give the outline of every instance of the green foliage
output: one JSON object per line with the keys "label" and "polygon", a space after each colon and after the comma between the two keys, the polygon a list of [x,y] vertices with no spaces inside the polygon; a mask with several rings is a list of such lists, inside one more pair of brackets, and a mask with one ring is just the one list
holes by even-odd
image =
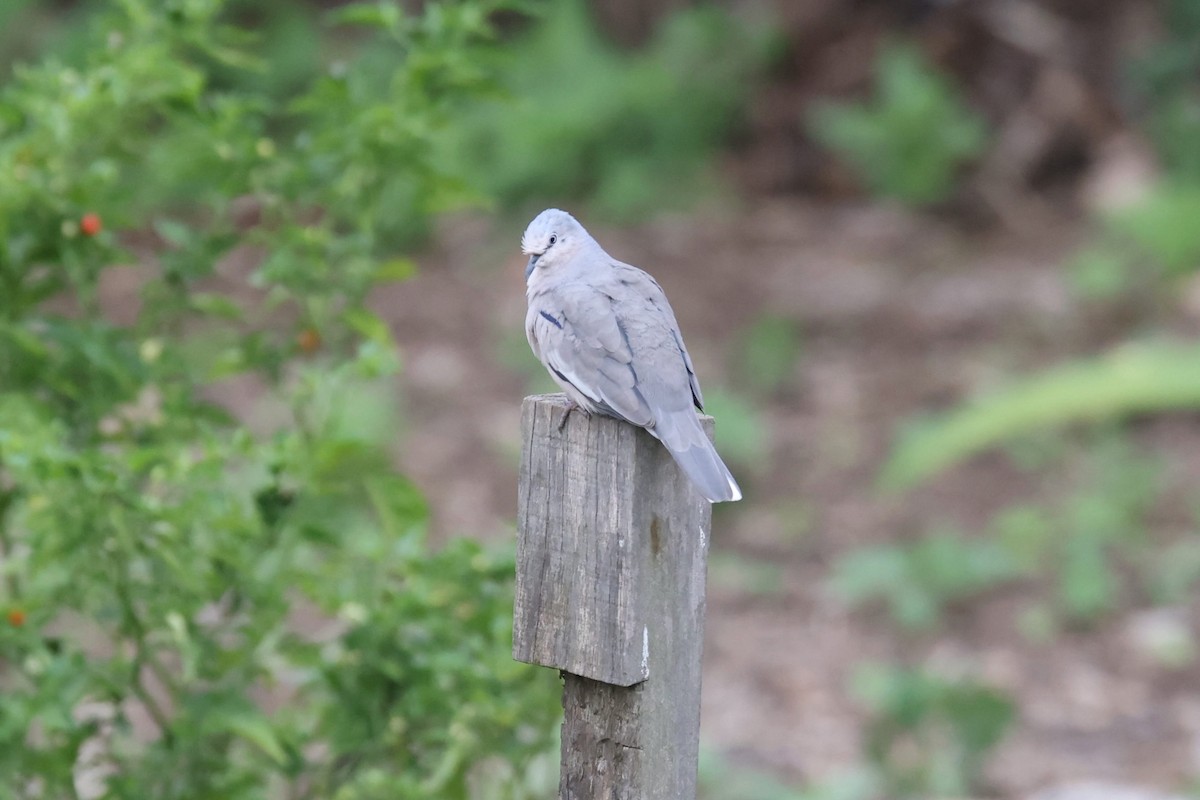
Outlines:
{"label": "green foliage", "polygon": [[531,745],[547,746],[547,725],[555,718],[558,698],[537,688],[546,684],[544,677],[510,659],[511,600],[509,581],[515,567],[511,557],[497,558],[484,554],[475,543],[460,541],[438,554],[416,553],[409,561],[401,579],[383,583],[370,605],[351,606],[354,624],[333,647],[323,647],[318,684],[330,702],[321,704],[315,732],[331,744],[330,762],[355,764],[350,776],[327,770],[314,795],[344,798],[425,797],[468,797],[472,772],[484,752],[517,763],[530,757]]}
{"label": "green foliage", "polygon": [[[1121,599],[1134,591],[1162,598],[1178,598],[1200,578],[1200,552],[1188,538],[1172,547],[1179,560],[1171,564],[1148,553],[1145,516],[1161,493],[1158,465],[1138,454],[1120,437],[1106,437],[1088,451],[1079,480],[1063,499],[1047,506],[1015,505],[999,513],[976,541],[938,532],[906,544],[863,548],[842,557],[836,566],[831,586],[844,600],[855,605],[882,599],[896,621],[906,629],[927,630],[939,622],[942,608],[1016,579],[1039,579],[1051,587],[1049,604],[1037,607],[1037,617],[1044,622],[1091,623],[1117,608]],[[1062,460],[1044,471],[1062,471]],[[1135,584],[1127,576],[1138,576]]]}
{"label": "green foliage", "polygon": [[1167,0],[1164,4],[1166,38],[1129,66],[1130,82],[1134,91],[1148,108],[1146,127],[1167,167],[1173,175],[1192,182],[1200,182],[1200,61],[1200,5],[1193,0]]}
{"label": "green foliage", "polygon": [[881,51],[876,68],[876,96],[871,102],[858,105],[827,105],[817,108],[808,121],[813,136],[852,165],[876,193],[914,205],[924,205],[944,200],[954,191],[960,168],[983,152],[987,142],[987,130],[983,120],[966,106],[955,87],[927,63],[918,50],[911,45],[893,45]]}
{"label": "green foliage", "polygon": [[[844,557],[835,571],[834,588],[852,604],[881,598],[887,602],[896,621],[908,628],[927,629],[936,623],[942,606],[1018,578],[1040,579],[1051,587],[1049,603],[1031,607],[1040,625],[1063,620],[1070,623],[1091,623],[1116,609],[1122,598],[1135,591],[1163,598],[1178,597],[1200,577],[1200,562],[1184,539],[1175,546],[1181,560],[1170,565],[1147,550],[1145,517],[1161,493],[1158,465],[1141,456],[1119,437],[1106,437],[1088,451],[1078,484],[1061,500],[1044,506],[1014,505],[995,516],[980,541],[971,542],[940,533],[906,544],[861,549]],[[1045,470],[1062,471],[1061,462]]]}
{"label": "green foliage", "polygon": [[1102,220],[1094,242],[1083,248],[1067,266],[1073,288],[1083,297],[1090,299],[1111,300],[1134,288],[1144,288],[1152,291],[1178,288],[1180,281],[1200,270],[1200,230],[1194,222],[1200,215],[1200,185],[1176,180],[1159,182],[1147,197],[1128,207],[1107,214]]}
{"label": "green foliage", "polygon": [[1147,258],[1168,278],[1192,273],[1200,269],[1200,228],[1195,223],[1200,217],[1200,184],[1162,183],[1141,203],[1113,214],[1108,223],[1112,235],[1132,244],[1137,263],[1144,265]]}
{"label": "green foliage", "polygon": [[[454,109],[484,88],[474,52],[487,39],[487,2],[441,3],[414,17],[387,3],[347,5],[340,14],[374,32],[365,52],[390,52],[383,70],[374,56],[350,59],[278,101],[288,81],[230,81],[229,74],[269,70],[248,33],[231,25],[219,0],[120,0],[103,7],[76,58],[18,67],[0,93],[0,612],[0,663],[5,701],[0,707],[0,795],[70,799],[85,743],[94,743],[108,798],[468,798],[482,769],[496,776],[490,797],[526,797],[523,770],[488,765],[524,763],[550,746],[556,703],[554,681],[510,662],[511,559],[460,541],[435,551],[423,539],[428,512],[418,491],[392,469],[387,443],[397,424],[391,381],[399,362],[386,325],[363,308],[369,289],[410,271],[394,250],[413,221],[459,195],[459,181],[434,166],[431,147]],[[279,409],[268,437],[257,436],[203,397],[211,382],[235,374],[263,384]],[[110,323],[97,292],[113,264],[142,262],[141,312],[130,327]],[[230,296],[215,292],[218,262],[249,260],[251,280]],[[238,221],[248,207],[259,222]]]}
{"label": "green foliage", "polygon": [[1031,573],[1044,564],[1046,553],[1058,534],[1057,522],[1049,511],[1036,505],[1015,504],[1002,510],[990,521],[989,534],[1003,549],[1009,559],[1024,573]]}
{"label": "green foliage", "polygon": [[1113,249],[1110,242],[1086,246],[1072,257],[1066,266],[1067,276],[1071,287],[1076,295],[1088,300],[1113,300],[1123,295],[1130,287],[1133,282],[1129,260],[1125,255]]}
{"label": "green foliage", "polygon": [[919,670],[872,667],[863,667],[855,677],[855,689],[871,711],[865,742],[869,759],[879,773],[886,788],[882,796],[901,798],[969,796],[978,786],[982,768],[990,750],[1001,741],[1015,718],[1015,704],[1006,694],[968,679],[951,680]]}
{"label": "green foliage", "polygon": [[[1114,437],[1103,440],[1088,455],[1085,472],[1076,489],[1060,502],[1045,511],[1030,507],[1012,508],[993,521],[993,535],[1021,563],[1053,580],[1055,609],[1070,622],[1091,622],[1116,609],[1127,583],[1122,577],[1123,566],[1139,563],[1147,541],[1145,516],[1161,492],[1157,465],[1136,453],[1122,438]],[[1143,582],[1157,581],[1157,575],[1148,571]]]}
{"label": "green foliage", "polygon": [[765,464],[768,451],[767,427],[759,408],[740,395],[717,386],[705,389],[705,411],[720,421],[716,427],[715,442],[723,457],[744,467],[753,470]]}
{"label": "green foliage", "polygon": [[841,558],[834,568],[832,587],[841,598],[853,606],[880,599],[887,604],[894,620],[907,629],[928,629],[936,624],[944,607],[995,587],[1020,575],[1019,565],[1005,548],[991,540],[971,541],[950,533],[940,532],[925,536],[908,545],[888,545],[859,549]]}
{"label": "green foliage", "polygon": [[87,23],[97,4],[84,2],[67,7],[57,4],[40,3],[35,0],[9,0],[0,5],[0,79],[6,80],[13,65],[37,55],[50,52],[59,53],[77,48],[85,37]]}
{"label": "green foliage", "polygon": [[[1148,493],[1142,483],[1119,481],[1102,482],[1096,491],[1075,495],[1064,508],[1065,536],[1056,550],[1059,578],[1058,599],[1068,616],[1078,620],[1089,620],[1113,609],[1120,599],[1120,581],[1112,557],[1113,551],[1132,536],[1140,536],[1145,530],[1141,519]],[[1130,472],[1123,467],[1112,471],[1123,477]]]}
{"label": "green foliage", "polygon": [[794,321],[781,317],[766,315],[756,320],[742,336],[737,368],[742,384],[763,395],[769,395],[778,391],[791,379],[795,365],[801,354],[801,340]]}
{"label": "green foliage", "polygon": [[1083,297],[1110,300],[1131,287],[1145,284],[1174,286],[1177,278],[1190,276],[1200,269],[1200,230],[1194,222],[1200,215],[1200,77],[1200,6],[1192,0],[1167,0],[1163,5],[1165,38],[1127,66],[1129,94],[1140,104],[1138,118],[1151,139],[1167,173],[1146,198],[1129,207],[1106,215],[1101,221],[1096,243],[1085,248],[1070,266],[1073,283]]}
{"label": "green foliage", "polygon": [[636,220],[664,205],[680,205],[692,200],[708,179],[701,167],[738,119],[748,84],[765,60],[768,41],[762,33],[717,8],[698,8],[672,15],[644,53],[622,53],[600,39],[581,0],[557,2],[542,22],[512,45],[495,65],[499,83],[510,97],[466,116],[445,158],[465,164],[481,181],[484,189],[509,206],[535,200],[543,206],[547,197],[588,200],[596,214],[623,220]]}
{"label": "green foliage", "polygon": [[1200,406],[1200,348],[1194,345],[1156,342],[1123,346],[1103,356],[1062,365],[989,394],[952,411],[912,424],[903,432],[882,470],[881,484],[896,488],[911,487],[957,462],[1020,435],[1056,425],[1120,419],[1133,414],[1176,409],[1193,409]]}

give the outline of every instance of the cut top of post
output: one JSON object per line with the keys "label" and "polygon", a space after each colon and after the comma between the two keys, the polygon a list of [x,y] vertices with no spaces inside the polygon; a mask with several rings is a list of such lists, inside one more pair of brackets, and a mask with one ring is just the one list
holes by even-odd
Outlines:
{"label": "cut top of post", "polygon": [[[574,411],[563,421],[569,407],[563,394],[526,397],[522,415],[523,452],[519,493],[517,570],[513,654],[519,661],[551,667],[618,686],[629,686],[650,678],[652,648],[665,645],[664,637],[697,637],[702,635],[705,563],[712,507],[693,488],[661,443],[641,429],[613,418]],[[704,417],[705,426],[711,436],[712,420]]]}

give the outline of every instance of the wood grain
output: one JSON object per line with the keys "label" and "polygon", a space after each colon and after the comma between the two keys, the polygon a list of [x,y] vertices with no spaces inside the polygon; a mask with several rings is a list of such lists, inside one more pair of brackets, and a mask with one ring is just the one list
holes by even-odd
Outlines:
{"label": "wood grain", "polygon": [[568,404],[562,394],[525,398],[522,417],[523,450],[519,502],[516,604],[514,611],[514,659],[564,671],[563,769],[559,797],[577,800],[676,800],[694,797],[699,725],[700,668],[705,600],[705,577],[711,506],[691,486],[662,445],[643,430],[613,419],[573,411],[562,425]]}

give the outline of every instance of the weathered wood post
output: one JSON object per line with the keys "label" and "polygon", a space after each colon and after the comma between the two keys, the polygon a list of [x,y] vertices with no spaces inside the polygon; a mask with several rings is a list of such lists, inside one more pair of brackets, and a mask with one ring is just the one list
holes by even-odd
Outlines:
{"label": "weathered wood post", "polygon": [[[526,397],[522,415],[523,452],[519,493],[517,569],[513,655],[516,660],[562,670],[564,681],[560,800],[694,800],[696,793],[706,562],[712,507],[694,491],[662,445],[643,430],[609,418],[572,413],[562,425],[567,406],[564,395]],[[713,421],[704,421],[711,436]]]}

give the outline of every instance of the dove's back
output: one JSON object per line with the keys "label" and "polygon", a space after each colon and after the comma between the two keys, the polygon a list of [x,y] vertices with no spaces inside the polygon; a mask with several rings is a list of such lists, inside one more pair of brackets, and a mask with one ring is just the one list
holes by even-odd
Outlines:
{"label": "dove's back", "polygon": [[706,498],[713,502],[732,501],[742,498],[740,489],[703,428],[697,412],[703,410],[702,393],[674,314],[659,284],[647,273],[631,265],[615,262],[612,269],[620,288],[610,287],[614,314],[625,332],[633,354],[632,369],[636,376],[636,386],[650,408],[653,422],[646,429],[665,445],[679,465]]}

